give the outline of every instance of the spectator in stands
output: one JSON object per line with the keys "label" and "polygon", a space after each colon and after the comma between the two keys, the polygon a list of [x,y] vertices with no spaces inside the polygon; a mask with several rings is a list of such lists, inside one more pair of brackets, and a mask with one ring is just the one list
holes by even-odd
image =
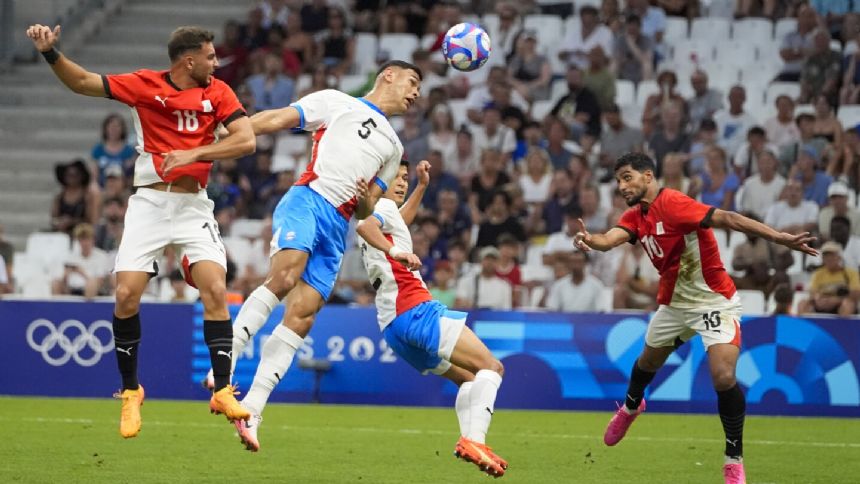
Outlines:
{"label": "spectator in stands", "polygon": [[844,267],[842,259],[842,248],[838,243],[831,241],[825,243],[821,249],[824,265],[813,273],[810,283],[810,298],[799,303],[799,313],[809,313],[813,312],[837,314],[841,316],[850,316],[856,313],[857,302],[860,297],[860,279],[857,269]]}
{"label": "spectator in stands", "polygon": [[651,134],[661,127],[662,117],[661,119],[662,111],[669,106],[673,106],[679,110],[682,123],[684,114],[686,110],[686,102],[677,90],[678,82],[677,76],[673,71],[663,70],[658,76],[656,80],[661,92],[650,95],[646,100],[642,116],[643,129],[647,134]]}
{"label": "spectator in stands", "polygon": [[[260,229],[259,236],[251,242],[252,249],[248,254],[243,254],[241,267],[237,267],[237,276],[233,284],[244,294],[248,294],[263,283],[268,273],[270,260],[270,244],[272,236],[272,221],[270,217],[266,217]],[[360,251],[349,249],[346,253],[350,255],[348,260],[345,254],[344,259],[337,283],[340,284],[344,281],[348,281],[353,291],[359,287],[355,282],[357,278],[356,273],[360,275],[361,282],[366,282],[367,278],[365,270],[362,263]],[[356,254],[359,267],[355,268]]]}
{"label": "spectator in stands", "polygon": [[[460,194],[460,182],[456,177],[446,171],[444,159],[441,152],[437,150],[431,150],[426,158],[430,163],[430,182],[427,184],[425,194],[423,198],[422,207],[426,210],[432,212],[437,212],[437,202],[439,193],[445,190],[452,191]],[[414,179],[410,186],[414,187],[418,185],[417,180]]]}
{"label": "spectator in stands", "polygon": [[[777,245],[755,236],[747,235],[745,241],[736,246],[731,256],[731,263],[733,271],[743,273],[742,277],[733,277],[737,288],[748,290],[761,290],[767,298],[776,285],[787,278],[787,269],[793,264],[793,256],[790,250],[782,246]],[[745,215],[757,221],[759,220],[753,213],[746,213]],[[732,233],[732,237],[741,235],[737,233]]]}
{"label": "spectator in stands", "polygon": [[791,179],[787,181],[784,193],[784,200],[780,200],[769,208],[764,219],[765,223],[777,230],[791,233],[814,232],[817,227],[819,207],[817,203],[803,199],[803,187],[800,181],[795,179]]}
{"label": "spectator in stands", "polygon": [[860,49],[856,49],[856,40],[854,53],[846,53],[842,63],[843,71],[842,87],[840,91],[840,95],[839,100],[841,105],[860,104],[860,69],[857,65],[860,54]]}
{"label": "spectator in stands", "polygon": [[288,106],[293,100],[295,93],[295,85],[292,79],[283,74],[283,61],[274,53],[267,53],[264,58],[264,72],[250,77],[245,81],[255,100],[255,109],[258,111],[282,108]]}
{"label": "spectator in stands", "polygon": [[530,151],[538,149],[542,150],[543,130],[541,123],[527,120],[522,126],[518,135],[517,148],[513,155],[513,159],[516,166],[520,168],[527,155]]}
{"label": "spectator in stands", "polygon": [[676,190],[695,198],[698,194],[700,189],[701,177],[695,177],[691,178],[684,175],[684,163],[688,156],[681,153],[673,152],[666,154],[663,160],[662,175],[659,181],[660,186]]}
{"label": "spectator in stands", "polygon": [[102,215],[101,221],[95,229],[95,246],[106,252],[112,252],[117,250],[123,233],[124,225],[124,219],[126,211],[126,200],[116,197],[105,200],[101,211]]}
{"label": "spectator in stands", "polygon": [[434,277],[428,286],[430,292],[434,299],[449,307],[454,307],[456,300],[456,290],[455,286],[456,282],[454,271],[451,263],[447,260],[436,261],[433,273]]}
{"label": "spectator in stands", "polygon": [[687,100],[689,119],[689,125],[692,130],[697,130],[704,119],[713,117],[715,113],[724,108],[723,99],[723,93],[717,89],[709,88],[707,74],[701,70],[695,70],[690,77],[690,82],[693,89],[693,96]]}
{"label": "spectator in stands", "polygon": [[705,171],[701,176],[702,182],[700,198],[702,203],[728,211],[734,211],[734,196],[740,185],[740,181],[734,171],[729,169],[728,161],[724,150],[716,146],[709,149],[706,153],[707,162]]}
{"label": "spectator in stands", "polygon": [[825,138],[815,136],[815,118],[812,114],[806,113],[802,113],[797,116],[795,121],[800,134],[799,138],[795,143],[783,148],[780,154],[780,172],[788,174],[788,168],[794,165],[801,152],[805,149],[810,149],[814,151],[818,157],[822,157],[825,153],[827,146],[827,142]]}
{"label": "spectator in stands", "polygon": [[663,41],[663,38],[666,27],[666,17],[665,13],[661,7],[652,5],[648,0],[627,0],[627,6],[628,14],[634,14],[640,18],[642,23],[642,34],[650,39],[657,55],[657,61],[666,57],[666,46]]}
{"label": "spectator in stands", "polygon": [[818,228],[820,235],[824,238],[831,238],[830,228],[831,222],[835,217],[846,217],[852,230],[852,234],[860,236],[860,211],[853,207],[849,206],[848,200],[849,190],[848,186],[844,182],[838,181],[834,181],[828,188],[828,204],[820,210],[818,218]]}
{"label": "spectator in stands", "polygon": [[283,42],[283,49],[293,53],[300,63],[303,72],[308,72],[314,59],[314,51],[316,47],[313,37],[302,29],[302,19],[300,15],[293,14],[287,17],[284,29],[285,39]]}
{"label": "spectator in stands", "polygon": [[250,56],[251,65],[250,66],[250,74],[258,74],[265,71],[265,56],[268,54],[274,54],[279,59],[282,65],[281,71],[289,77],[294,78],[298,76],[302,70],[302,63],[297,55],[291,50],[284,48],[285,33],[279,25],[275,25],[269,29],[266,35],[266,44],[260,48],[253,51]]}
{"label": "spectator in stands", "polygon": [[579,190],[578,205],[581,211],[581,217],[590,231],[603,232],[609,227],[607,223],[609,212],[608,207],[600,203],[600,190],[597,185],[591,183],[587,183]]}
{"label": "spectator in stands", "polygon": [[313,34],[321,31],[329,25],[328,17],[332,13],[332,9],[329,8],[327,0],[312,0],[307,2],[301,7],[300,14],[304,31]]}
{"label": "spectator in stands", "polygon": [[831,235],[830,239],[838,243],[843,248],[843,263],[845,267],[860,270],[860,236],[854,235],[852,233],[851,221],[847,217],[841,216],[834,216],[832,220],[828,231]]}
{"label": "spectator in stands", "polygon": [[510,195],[502,190],[498,190],[492,195],[491,202],[485,212],[482,222],[480,223],[475,247],[483,247],[498,244],[499,237],[503,234],[508,234],[512,236],[517,240],[525,242],[526,238],[525,232],[523,226],[511,213],[511,205],[512,201]]}
{"label": "spectator in stands", "polygon": [[601,182],[614,179],[614,164],[616,159],[625,153],[642,150],[644,146],[644,139],[641,130],[629,126],[624,123],[619,105],[612,103],[603,113],[605,125],[600,138],[600,148],[598,176]]}
{"label": "spectator in stands", "polygon": [[337,84],[334,78],[328,74],[328,71],[325,65],[318,64],[311,70],[311,84],[297,95],[296,98],[299,99],[312,93],[318,91],[337,87]]}
{"label": "spectator in stands", "polygon": [[553,116],[549,116],[546,121],[546,125],[547,137],[542,144],[550,159],[553,169],[559,169],[566,168],[570,158],[574,154],[566,148],[565,142],[569,132],[567,125],[561,120]]}
{"label": "spectator in stands", "polygon": [[12,272],[15,250],[13,244],[4,238],[5,228],[1,223],[0,225],[0,258],[3,258],[5,262],[5,267],[9,281],[11,281],[13,272]]}
{"label": "spectator in stands", "polygon": [[711,119],[705,118],[701,123],[698,130],[694,134],[689,153],[689,159],[685,170],[686,174],[692,178],[699,176],[704,172],[706,164],[705,154],[710,147],[717,145],[718,136],[716,123]]}
{"label": "spectator in stands", "polygon": [[457,151],[457,133],[454,127],[454,122],[451,111],[447,104],[439,104],[435,106],[430,114],[430,131],[427,137],[428,148],[439,152],[442,159],[446,162],[452,162],[456,159]]}
{"label": "spectator in stands", "polygon": [[681,108],[676,103],[670,103],[662,108],[660,112],[661,124],[661,128],[652,134],[649,138],[647,144],[648,150],[652,152],[656,163],[657,171],[656,175],[661,177],[663,160],[668,153],[677,152],[683,153],[689,151],[690,147],[690,139],[683,129]]}
{"label": "spectator in stands", "polygon": [[262,23],[263,27],[268,29],[274,25],[283,26],[291,15],[290,8],[287,0],[263,0],[258,5],[263,17]]}
{"label": "spectator in stands", "polygon": [[11,269],[6,265],[5,258],[0,254],[0,295],[10,293],[14,291],[14,288],[12,284]]}
{"label": "spectator in stands", "polygon": [[496,149],[484,149],[481,154],[480,171],[473,176],[471,183],[471,192],[469,195],[469,204],[472,211],[472,220],[476,221],[481,219],[481,213],[486,210],[490,204],[495,193],[499,191],[502,187],[511,182],[510,178],[504,170],[501,153]]}
{"label": "spectator in stands", "polygon": [[841,68],[842,62],[840,53],[830,49],[830,35],[826,30],[820,29],[814,35],[813,51],[804,61],[800,76],[801,90],[799,102],[804,103],[810,103],[820,95],[826,96],[828,102],[835,102],[838,97],[838,90],[841,77]]}
{"label": "spectator in stands", "polygon": [[856,192],[860,178],[860,134],[855,127],[850,127],[843,132],[843,140],[842,149],[832,153],[828,162],[826,172],[835,179],[843,180],[850,188]]}
{"label": "spectator in stands", "polygon": [[613,303],[613,309],[636,309],[650,311],[657,310],[656,297],[659,287],[659,274],[645,253],[641,244],[625,244],[614,282]]}
{"label": "spectator in stands", "polygon": [[778,162],[773,152],[765,149],[756,159],[758,169],[756,174],[747,177],[743,183],[739,209],[740,211],[754,215],[758,221],[764,219],[769,208],[777,202],[786,184],[786,179],[776,171]]}
{"label": "spectator in stands", "polygon": [[718,144],[728,153],[735,153],[743,142],[749,129],[757,124],[757,120],[750,114],[744,110],[744,104],[746,100],[746,93],[744,88],[740,85],[735,85],[730,90],[728,96],[729,108],[718,111],[714,116],[714,120],[718,128]]}
{"label": "spectator in stands", "polygon": [[572,66],[567,69],[566,79],[568,90],[568,94],[561,98],[553,108],[551,114],[564,122],[570,131],[573,139],[578,140],[584,133],[593,136],[599,136],[601,131],[601,112],[598,99],[594,93],[585,86],[583,78],[583,72],[579,67]]}
{"label": "spectator in stands", "polygon": [[484,108],[482,125],[474,128],[473,137],[474,149],[480,152],[489,149],[499,152],[503,169],[509,166],[513,153],[516,148],[516,135],[514,131],[503,124],[500,109],[494,105],[490,105]]}
{"label": "spectator in stands", "polygon": [[548,310],[564,312],[596,312],[602,309],[600,304],[603,297],[604,287],[587,269],[589,257],[585,252],[576,250],[565,257],[570,271],[570,275],[557,280],[550,287],[545,306]]}
{"label": "spectator in stands", "polygon": [[508,71],[513,88],[521,94],[524,98],[532,101],[549,99],[550,93],[550,83],[552,76],[551,67],[548,59],[537,51],[537,33],[533,30],[524,30],[517,41],[515,52],[508,61]]}
{"label": "spectator in stands", "polygon": [[479,167],[479,156],[474,148],[473,137],[472,133],[464,127],[457,131],[457,149],[455,157],[448,161],[451,168],[451,172],[456,175],[464,187],[468,187],[472,178],[476,173]]}
{"label": "spectator in stands", "polygon": [[610,60],[598,45],[589,52],[589,68],[583,73],[585,87],[591,91],[596,97],[601,110],[605,109],[614,102],[616,94],[616,81],[614,73],[610,68]]}
{"label": "spectator in stands", "polygon": [[258,150],[256,154],[256,162],[253,170],[240,178],[240,186],[245,197],[245,205],[247,208],[247,217],[254,219],[259,219],[263,218],[267,215],[266,208],[276,185],[277,179],[276,175],[271,171],[272,163],[272,150]]}
{"label": "spectator in stands", "polygon": [[804,148],[798,156],[797,161],[792,168],[793,173],[790,173],[790,177],[799,180],[802,184],[804,192],[804,199],[812,201],[823,207],[827,202],[827,194],[828,188],[833,179],[822,170],[818,169],[819,163],[819,159],[816,152],[812,149]]}
{"label": "spectator in stands", "polygon": [[561,230],[549,234],[543,248],[542,261],[544,265],[553,266],[558,258],[576,250],[573,241],[574,235],[581,229],[578,221],[582,216],[582,211],[576,206],[571,206],[564,214],[564,223]]}
{"label": "spectator in stands", "polygon": [[267,41],[268,28],[263,26],[264,14],[260,8],[252,8],[248,13],[247,22],[241,26],[241,38],[243,43],[248,50],[252,51],[265,45]]}
{"label": "spectator in stands", "polygon": [[51,224],[52,230],[71,234],[75,226],[81,223],[93,224],[97,222],[99,215],[100,197],[98,193],[89,189],[90,179],[90,173],[83,160],[77,159],[69,163],[59,163],[55,165],[55,175],[61,186],[60,192],[54,198],[52,209],[52,220]]}
{"label": "spectator in stands", "polygon": [[658,0],[656,4],[663,8],[667,16],[681,17],[685,17],[690,20],[699,16],[699,0]]}
{"label": "spectator in stands", "polygon": [[498,17],[498,26],[489,32],[493,45],[493,50],[498,54],[490,56],[489,62],[492,65],[498,65],[503,66],[507,65],[514,54],[515,48],[522,32],[521,21],[517,8],[512,2],[498,2],[495,7],[495,12]]}
{"label": "spectator in stands", "polygon": [[780,48],[780,56],[784,63],[782,70],[776,79],[777,81],[796,82],[800,80],[802,69],[805,61],[813,51],[813,43],[814,32],[818,24],[818,18],[816,12],[808,5],[801,5],[797,12],[797,30],[786,34],[782,40]]}
{"label": "spectator in stands", "polygon": [[459,309],[476,309],[480,308],[495,309],[512,309],[512,289],[510,284],[496,275],[499,257],[499,252],[497,248],[492,246],[482,247],[479,253],[480,270],[463,276],[458,280],[455,307]]}
{"label": "spectator in stands", "polygon": [[422,122],[422,115],[420,111],[416,109],[412,109],[403,114],[403,128],[397,134],[403,145],[404,151],[410,158],[420,160],[425,159],[429,151],[429,143],[427,134],[429,129],[427,125]]}
{"label": "spectator in stands", "polygon": [[[488,105],[494,102],[490,87],[500,84],[508,83],[508,76],[506,66],[495,65],[490,68],[486,83],[480,85],[472,86],[469,91],[466,101],[468,119],[475,124],[481,124],[483,109]],[[523,111],[528,111],[529,107],[528,103],[518,91],[512,89],[511,94],[510,103]]]}
{"label": "spectator in stands", "polygon": [[732,158],[734,170],[740,179],[745,179],[753,174],[757,173],[758,165],[757,161],[763,152],[767,151],[775,153],[778,147],[768,142],[766,131],[761,126],[754,126],[747,131],[747,139],[738,149]]}
{"label": "spectator in stands", "polygon": [[243,43],[241,25],[238,21],[230,19],[224,24],[222,42],[215,47],[216,55],[219,61],[219,65],[215,72],[215,76],[235,89],[245,77],[249,51]]}
{"label": "spectator in stands", "polygon": [[536,227],[536,233],[540,233],[549,234],[560,231],[562,227],[564,214],[568,213],[574,207],[578,208],[577,203],[578,199],[571,173],[566,169],[559,169],[554,172],[552,186],[551,185],[552,195],[544,207],[541,218]]}
{"label": "spectator in stands", "polygon": [[514,306],[519,306],[519,296],[518,292],[523,283],[521,270],[519,261],[521,249],[520,241],[510,234],[504,233],[499,236],[497,244],[499,251],[499,258],[496,271],[496,275],[509,283],[513,290],[513,298]]}
{"label": "spectator in stands", "polygon": [[617,35],[620,34],[624,26],[624,19],[620,9],[618,0],[602,0],[601,3],[599,13],[600,22],[608,27],[615,36],[617,42]]}
{"label": "spectator in stands", "polygon": [[324,65],[328,68],[329,72],[339,78],[351,72],[355,57],[355,39],[351,29],[347,26],[344,12],[340,8],[330,7],[327,17],[327,28],[317,33],[315,39],[317,46],[316,52],[317,56],[315,63]]}
{"label": "spectator in stands", "polygon": [[766,121],[764,126],[768,140],[777,147],[777,153],[800,140],[800,132],[794,118],[795,104],[794,100],[790,96],[782,94],[778,96],[775,101],[777,114]]}
{"label": "spectator in stands", "polygon": [[128,130],[125,120],[120,114],[111,113],[102,121],[101,142],[95,145],[91,152],[91,157],[95,164],[93,172],[100,188],[105,186],[105,173],[109,166],[117,166],[121,169],[121,173],[133,173],[133,166],[137,156],[137,151],[128,141]]}
{"label": "spectator in stands", "polygon": [[826,95],[818,95],[813,99],[815,110],[814,134],[816,138],[823,138],[837,150],[841,150],[843,139],[843,128],[842,124],[837,117],[833,108]]}
{"label": "spectator in stands", "polygon": [[629,14],[624,25],[624,31],[615,37],[612,67],[617,79],[629,80],[636,84],[653,76],[654,56],[654,47],[650,38],[642,33],[641,20],[636,14]]}
{"label": "spectator in stands", "polygon": [[110,273],[113,266],[113,262],[106,252],[96,247],[93,226],[86,223],[81,223],[74,228],[73,237],[78,243],[63,264],[63,275],[52,282],[52,293],[83,296],[87,298],[109,294],[108,290]]}
{"label": "spectator in stands", "polygon": [[[431,52],[423,49],[417,49],[412,54],[412,61],[422,72],[423,77],[421,84],[422,91],[429,92],[435,88],[446,88],[448,81],[445,77],[439,74],[439,71],[445,66],[435,60],[435,56],[431,56]],[[431,112],[435,105],[427,108]],[[375,83],[375,76],[372,81]]]}
{"label": "spectator in stands", "polygon": [[773,289],[773,297],[776,307],[773,314],[776,315],[791,315],[792,311],[794,296],[794,290],[790,283],[780,283]]}
{"label": "spectator in stands", "polygon": [[599,46],[606,52],[613,52],[613,33],[607,26],[600,24],[599,13],[597,9],[589,4],[580,8],[578,20],[572,22],[559,48],[559,58],[571,65],[585,70],[588,66],[588,54],[594,47]]}
{"label": "spectator in stands", "polygon": [[519,177],[518,182],[520,187],[523,191],[525,203],[533,208],[542,206],[547,200],[549,196],[552,178],[551,166],[548,154],[543,150],[539,148],[535,148],[530,150],[526,156],[525,167],[524,173]]}

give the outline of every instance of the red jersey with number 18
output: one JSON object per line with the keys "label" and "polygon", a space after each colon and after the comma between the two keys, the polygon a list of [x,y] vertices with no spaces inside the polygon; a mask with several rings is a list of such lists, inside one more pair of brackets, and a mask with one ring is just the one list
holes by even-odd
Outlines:
{"label": "red jersey with number 18", "polygon": [[701,203],[678,191],[664,188],[660,190],[654,201],[648,205],[640,204],[625,211],[616,226],[631,234],[630,243],[635,244],[638,239],[660,275],[660,283],[657,298],[658,304],[684,309],[703,307],[712,302],[722,302],[735,296],[736,289],[721,260],[715,237],[709,225],[710,219],[716,208]]}
{"label": "red jersey with number 18", "polygon": [[134,177],[134,186],[144,186],[159,182],[171,182],[182,176],[190,176],[197,179],[201,187],[205,187],[212,164],[210,160],[203,160],[175,169],[166,177],[163,172],[163,153],[179,150],[186,150],[210,144],[216,140],[215,129],[219,123],[227,125],[237,118],[245,115],[245,111],[232,89],[222,81],[214,78],[208,86],[186,89],[181,89],[171,81],[167,71],[140,70],[132,73],[102,76],[106,96],[128,105],[131,109],[137,137],[137,150],[139,155],[135,164]]}

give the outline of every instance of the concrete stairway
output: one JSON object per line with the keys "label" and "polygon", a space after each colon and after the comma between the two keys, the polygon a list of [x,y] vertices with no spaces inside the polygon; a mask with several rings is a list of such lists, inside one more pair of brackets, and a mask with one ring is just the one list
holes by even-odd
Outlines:
{"label": "concrete stairway", "polygon": [[[11,73],[0,76],[0,220],[5,227],[7,238],[21,250],[29,233],[49,228],[50,201],[58,190],[53,168],[56,161],[67,161],[76,157],[88,159],[91,148],[99,140],[101,121],[110,112],[122,113],[132,127],[127,107],[114,101],[75,95],[63,87],[43,61],[33,64],[18,64]],[[99,73],[127,72],[142,68],[165,68],[169,65],[166,50],[166,43],[171,31],[180,25],[198,25],[212,30],[220,37],[224,21],[231,19],[244,20],[253,2],[248,0],[128,0],[116,14],[106,18],[98,32],[79,47],[66,51],[69,57],[91,71]],[[21,25],[21,36],[27,26]]]}

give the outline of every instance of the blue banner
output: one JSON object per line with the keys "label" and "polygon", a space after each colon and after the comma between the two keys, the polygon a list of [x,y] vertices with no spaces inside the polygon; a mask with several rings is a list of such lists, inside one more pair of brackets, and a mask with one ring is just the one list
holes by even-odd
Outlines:
{"label": "blue banner", "polygon": [[[630,368],[643,346],[648,316],[635,314],[581,314],[475,311],[470,316],[470,325],[505,366],[505,378],[496,404],[501,408],[586,409],[607,410],[624,397]],[[742,322],[743,345],[736,376],[747,394],[749,413],[795,415],[860,416],[860,322],[853,319],[781,317],[745,318]],[[106,396],[119,386],[110,328],[112,304],[0,301],[0,320],[5,330],[0,345],[0,391],[12,395]],[[455,386],[435,376],[421,376],[387,347],[378,329],[374,309],[328,306],[321,312],[314,327],[297,357],[330,360],[332,368],[320,378],[322,402],[421,405],[451,405],[456,391]],[[202,333],[202,310],[199,306],[147,304],[141,308],[143,339],[140,350],[140,376],[149,397],[204,400],[207,395],[199,385],[210,365]],[[658,411],[712,413],[716,407],[716,396],[711,384],[706,355],[698,336],[673,353],[648,390],[649,408]],[[310,402],[315,383],[315,374],[294,364],[273,394],[272,401]],[[250,386],[264,340],[284,316],[282,305],[239,357],[235,379],[244,390]]]}

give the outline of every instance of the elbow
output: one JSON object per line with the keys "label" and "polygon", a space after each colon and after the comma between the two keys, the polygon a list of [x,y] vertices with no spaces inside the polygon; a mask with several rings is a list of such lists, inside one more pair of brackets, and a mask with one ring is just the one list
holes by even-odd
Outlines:
{"label": "elbow", "polygon": [[241,154],[242,156],[251,154],[255,153],[256,149],[256,138],[252,132],[242,140],[240,147],[242,151]]}

